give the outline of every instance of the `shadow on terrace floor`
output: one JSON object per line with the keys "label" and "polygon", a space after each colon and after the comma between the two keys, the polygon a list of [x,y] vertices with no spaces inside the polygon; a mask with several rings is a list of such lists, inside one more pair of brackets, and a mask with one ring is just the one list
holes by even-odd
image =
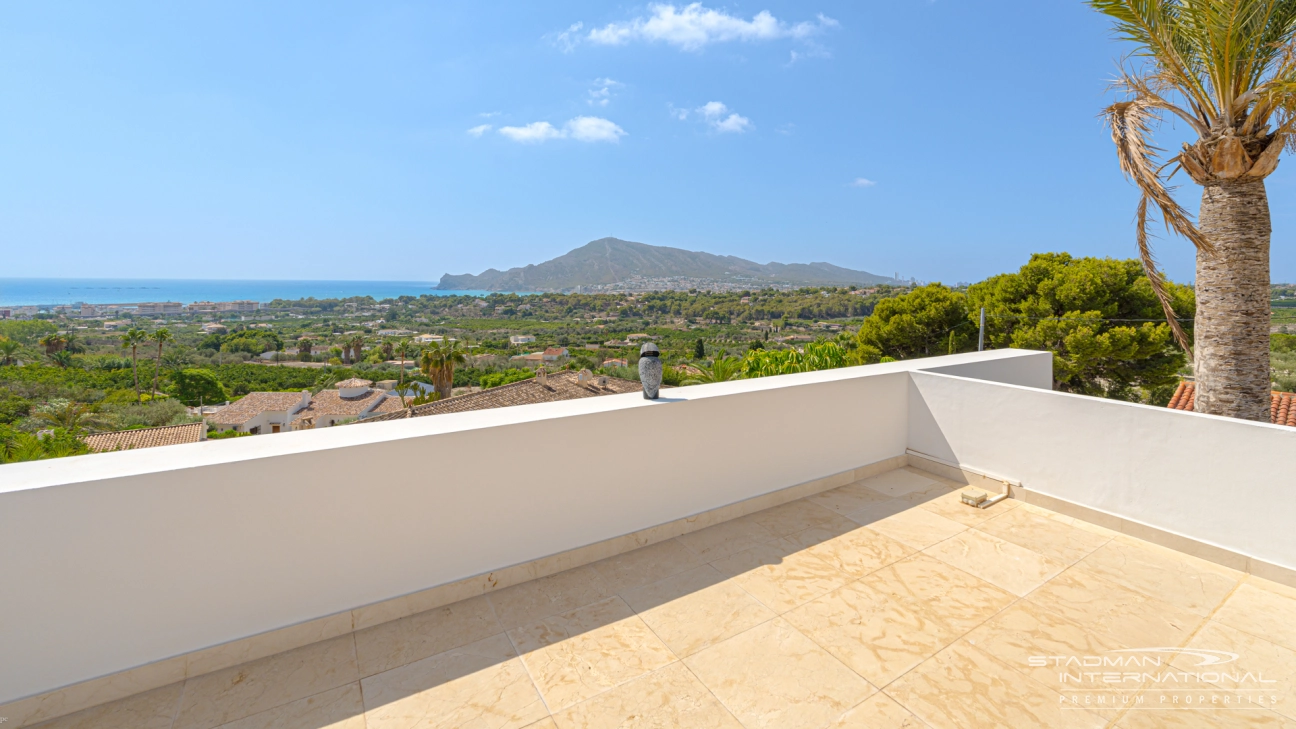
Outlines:
{"label": "shadow on terrace floor", "polygon": [[1061,683],[1058,668],[1031,665],[1034,655],[1087,655],[1146,646],[1183,646],[1202,640],[1221,650],[1247,649],[1241,660],[1292,687],[1296,653],[1296,591],[1011,500],[982,511],[959,504],[958,486],[919,470],[898,470],[569,571],[169,686],[48,723],[42,727],[117,727],[173,729],[428,729],[434,727],[826,727],[954,726],[1160,726],[1172,719],[1281,726],[1291,707],[1243,706],[1244,713],[1158,711],[1162,691],[1142,680],[1122,683],[1110,691]]}

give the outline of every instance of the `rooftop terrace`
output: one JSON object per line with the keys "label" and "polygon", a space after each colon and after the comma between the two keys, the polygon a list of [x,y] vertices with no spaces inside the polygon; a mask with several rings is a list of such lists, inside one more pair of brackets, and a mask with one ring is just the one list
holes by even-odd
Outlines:
{"label": "rooftop terrace", "polygon": [[[1296,725],[1296,539],[1287,491],[1296,457],[1296,430],[1048,392],[1049,356],[1020,352],[962,356],[678,389],[656,404],[630,394],[336,429],[9,466],[0,490],[0,551],[22,557],[0,563],[0,577],[12,590],[1,622],[0,713],[12,726],[207,729],[366,729],[454,727],[1119,727]],[[959,503],[969,487],[1012,496],[984,510]]]}

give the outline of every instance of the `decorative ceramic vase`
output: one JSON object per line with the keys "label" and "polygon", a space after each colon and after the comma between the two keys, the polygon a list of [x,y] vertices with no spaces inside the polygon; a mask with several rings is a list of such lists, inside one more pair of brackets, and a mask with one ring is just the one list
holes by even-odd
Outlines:
{"label": "decorative ceramic vase", "polygon": [[662,379],[663,372],[660,357],[660,353],[656,345],[652,343],[646,343],[641,348],[638,369],[645,399],[657,399]]}

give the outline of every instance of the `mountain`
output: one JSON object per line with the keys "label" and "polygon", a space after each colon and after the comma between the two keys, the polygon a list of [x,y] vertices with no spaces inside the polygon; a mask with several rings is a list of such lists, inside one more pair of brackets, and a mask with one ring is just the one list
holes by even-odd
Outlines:
{"label": "mountain", "polygon": [[[897,283],[896,279],[819,262],[806,264],[758,263],[739,258],[607,238],[602,238],[546,262],[502,271],[490,269],[480,274],[444,275],[435,288],[439,290],[538,291],[574,290],[578,287],[599,287],[635,279],[657,279],[653,281],[636,281],[636,288],[680,288],[705,287],[710,281],[725,288],[742,287],[756,288],[778,284],[791,285],[861,285]],[[705,280],[689,282],[666,282],[667,278]]]}

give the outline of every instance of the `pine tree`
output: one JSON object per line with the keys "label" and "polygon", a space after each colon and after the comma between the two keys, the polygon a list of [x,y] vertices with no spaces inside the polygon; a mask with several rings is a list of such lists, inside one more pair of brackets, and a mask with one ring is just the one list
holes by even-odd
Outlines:
{"label": "pine tree", "polygon": [[706,355],[704,341],[700,338],[696,340],[693,355],[694,359],[705,359]]}

